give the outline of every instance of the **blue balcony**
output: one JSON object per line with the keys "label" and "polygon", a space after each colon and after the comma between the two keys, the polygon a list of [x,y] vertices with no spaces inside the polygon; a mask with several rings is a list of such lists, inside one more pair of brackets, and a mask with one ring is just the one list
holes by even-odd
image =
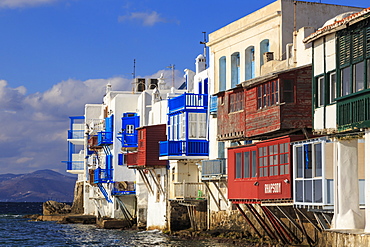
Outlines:
{"label": "blue balcony", "polygon": [[111,132],[105,132],[101,131],[103,132],[98,132],[98,145],[101,146],[109,145],[113,144],[113,133]]}
{"label": "blue balcony", "polygon": [[184,156],[188,156],[188,158],[192,156],[208,156],[209,152],[209,142],[205,140],[190,140],[188,141],[164,141],[160,142],[160,156],[181,156],[181,158],[184,158]]}
{"label": "blue balcony", "polygon": [[203,109],[203,110],[207,109],[208,105],[208,95],[206,94],[197,94],[185,93],[179,96],[168,100],[169,114],[182,110],[197,109]]}
{"label": "blue balcony", "polygon": [[212,180],[216,179],[217,180],[223,177],[226,177],[226,159],[222,158],[224,159],[210,160],[206,160],[202,161],[202,180]]}
{"label": "blue balcony", "polygon": [[94,183],[106,183],[112,180],[113,178],[113,169],[105,169],[97,168],[94,172]]}
{"label": "blue balcony", "polygon": [[67,170],[70,171],[79,171],[84,170],[84,161],[69,161],[65,162],[67,165]]}
{"label": "blue balcony", "polygon": [[68,139],[84,139],[84,130],[69,130],[68,133]]}

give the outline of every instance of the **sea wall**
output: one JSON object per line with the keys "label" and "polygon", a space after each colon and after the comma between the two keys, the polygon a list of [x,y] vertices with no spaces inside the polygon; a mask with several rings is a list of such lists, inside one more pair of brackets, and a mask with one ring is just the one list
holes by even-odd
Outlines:
{"label": "sea wall", "polygon": [[[312,212],[302,211],[310,221],[309,221],[301,214],[296,215],[292,207],[285,207],[285,212],[292,217],[293,223],[283,216],[278,214],[276,207],[268,207],[281,220],[282,224],[286,225],[289,230],[285,230],[292,238],[292,240],[289,239],[282,229],[278,230],[275,228],[273,231],[275,236],[270,237],[266,231],[256,219],[255,215],[248,210],[245,205],[239,205],[251,223],[250,225],[245,217],[240,213],[238,209],[233,206],[232,210],[214,211],[210,213],[210,230],[235,231],[244,232],[246,236],[250,235],[256,238],[260,238],[251,225],[253,225],[262,237],[260,239],[271,244],[283,245],[284,239],[280,236],[284,235],[284,238],[292,244],[308,245],[307,235],[311,240],[311,245],[323,247],[353,247],[370,246],[370,234],[364,234],[363,229],[355,230],[329,230],[331,229],[322,230],[321,228],[315,219]],[[259,210],[259,206],[255,207],[262,218],[272,229],[272,225],[268,220],[266,216]],[[301,223],[304,225],[304,231],[299,230]],[[300,216],[300,220],[296,218]]]}

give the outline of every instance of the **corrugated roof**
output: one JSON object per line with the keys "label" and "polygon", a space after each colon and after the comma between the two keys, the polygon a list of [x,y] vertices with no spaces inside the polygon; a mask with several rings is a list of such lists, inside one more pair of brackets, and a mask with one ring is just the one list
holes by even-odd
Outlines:
{"label": "corrugated roof", "polygon": [[303,40],[304,43],[308,43],[324,35],[324,34],[332,32],[339,29],[350,22],[359,18],[370,12],[370,7],[368,8],[362,10],[362,11],[355,13],[340,20],[336,21],[333,23],[325,26],[319,29],[315,32],[310,35]]}

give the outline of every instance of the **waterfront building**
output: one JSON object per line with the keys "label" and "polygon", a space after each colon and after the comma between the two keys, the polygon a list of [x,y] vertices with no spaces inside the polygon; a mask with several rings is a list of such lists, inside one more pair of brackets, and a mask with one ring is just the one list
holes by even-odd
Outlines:
{"label": "waterfront building", "polygon": [[137,149],[124,150],[124,161],[128,168],[134,170],[136,174],[137,219],[138,227],[146,229],[158,229],[162,230],[167,229],[168,225],[167,220],[167,202],[168,188],[167,184],[168,178],[168,162],[164,160],[159,160],[159,142],[167,140],[166,130],[167,128],[167,107],[168,99],[182,94],[185,90],[177,90],[174,88],[169,89],[166,84],[162,75],[158,80],[157,86],[142,92],[138,99],[137,109],[140,125],[136,127],[137,135]]}
{"label": "waterfront building", "polygon": [[[304,172],[309,172],[308,180],[301,185],[297,184],[296,193],[307,190],[306,187],[312,185],[315,190],[319,189],[325,198],[329,199],[325,193],[331,193],[330,199],[334,216],[331,227],[333,229],[362,229],[366,227],[365,231],[370,232],[370,208],[370,199],[368,195],[370,176],[368,169],[370,162],[370,154],[364,150],[369,150],[370,144],[370,137],[368,129],[370,125],[370,79],[370,19],[370,8],[359,11],[345,13],[327,21],[324,26],[303,40],[307,44],[311,44],[313,51],[312,65],[313,69],[313,124],[314,132],[328,137],[324,140],[312,141],[312,144],[297,145],[297,153],[309,153],[315,160],[304,167]],[[324,177],[325,172],[329,173],[327,182],[316,187],[315,183],[305,184],[314,177]],[[315,199],[320,202],[321,198],[314,194]],[[320,155],[325,152],[325,156]],[[319,170],[319,174],[314,173]]]}
{"label": "waterfront building", "polygon": [[[278,0],[210,34],[207,45],[210,50],[210,71],[211,79],[210,92],[213,96],[210,102],[217,102],[217,108],[212,106],[210,122],[210,160],[219,161],[226,157],[227,163],[227,189],[222,191],[215,186],[211,189],[220,199],[225,197],[229,200],[210,200],[210,228],[227,227],[223,222],[234,214],[237,208],[252,228],[259,225],[270,238],[287,243],[297,241],[281,231],[284,227],[282,223],[277,223],[274,219],[280,209],[285,208],[281,211],[301,233],[305,232],[293,219],[286,211],[298,212],[311,220],[316,216],[307,210],[289,211],[296,209],[293,191],[296,177],[293,177],[293,150],[290,143],[312,138],[312,108],[311,96],[312,90],[311,79],[312,75],[311,62],[312,48],[301,41],[326,22],[329,16],[335,16],[343,12],[358,11],[360,8],[300,1]],[[251,223],[247,212],[255,218],[255,223]],[[312,243],[312,237],[306,235],[307,242]],[[312,226],[320,228],[312,221]],[[269,230],[269,223],[273,228]],[[258,229],[254,229],[259,236]],[[274,235],[273,231],[280,232]],[[297,214],[296,220],[300,220]]]}

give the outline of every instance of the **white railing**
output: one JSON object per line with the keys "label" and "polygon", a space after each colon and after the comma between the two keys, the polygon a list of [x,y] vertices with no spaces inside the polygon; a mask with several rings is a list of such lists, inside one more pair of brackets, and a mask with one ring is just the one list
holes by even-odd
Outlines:
{"label": "white railing", "polygon": [[175,198],[172,199],[205,199],[206,197],[206,188],[204,184],[205,183],[200,183],[192,182],[194,183],[188,182],[176,182],[178,183],[174,183],[174,192],[173,194]]}
{"label": "white railing", "polygon": [[106,130],[105,129],[105,120],[103,119],[88,119],[84,122],[86,122],[87,128],[90,135],[97,135],[97,132]]}

